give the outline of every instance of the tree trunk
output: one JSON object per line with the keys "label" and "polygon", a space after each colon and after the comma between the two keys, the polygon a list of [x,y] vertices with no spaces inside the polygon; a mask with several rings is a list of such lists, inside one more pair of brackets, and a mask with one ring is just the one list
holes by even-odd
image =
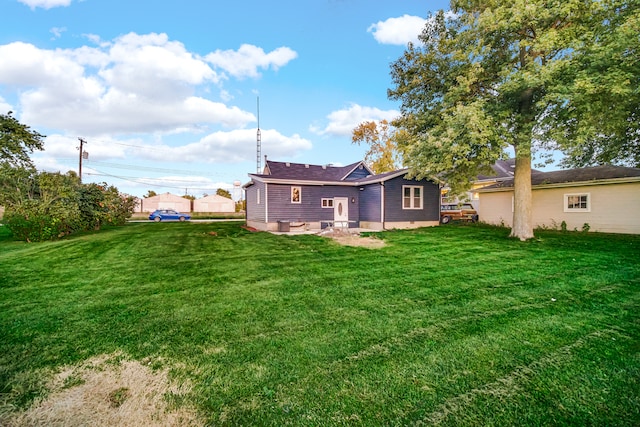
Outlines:
{"label": "tree trunk", "polygon": [[532,205],[531,174],[531,149],[516,149],[516,164],[514,178],[514,201],[513,224],[510,237],[518,238],[522,241],[533,238]]}

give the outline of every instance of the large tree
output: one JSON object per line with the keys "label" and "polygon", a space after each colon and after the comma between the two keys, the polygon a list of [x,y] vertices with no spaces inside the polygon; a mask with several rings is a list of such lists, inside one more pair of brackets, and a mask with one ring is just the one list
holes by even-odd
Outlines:
{"label": "large tree", "polygon": [[557,83],[549,92],[547,98],[551,105],[543,119],[544,127],[548,134],[545,140],[549,148],[561,148],[567,155],[563,162],[565,166],[580,167],[597,164],[618,164],[640,168],[640,0],[603,0],[595,5],[596,13],[588,17],[572,53],[568,59],[559,64],[556,79]]}
{"label": "large tree", "polygon": [[33,177],[36,172],[35,167],[30,157],[34,150],[42,150],[44,136],[33,130],[28,126],[21,123],[12,116],[12,111],[5,114],[0,114],[0,205],[7,205],[25,198],[33,191]]}
{"label": "large tree", "polygon": [[[635,120],[635,140],[637,145],[637,106],[627,104],[616,112],[620,118],[609,128],[599,128],[593,124],[604,118],[613,95],[601,99],[594,90],[589,96],[582,87],[588,81],[596,85],[599,70],[617,62],[619,58],[611,53],[611,45],[620,40],[612,26],[629,21],[629,26],[637,28],[638,0],[570,0],[554,1],[532,0],[452,0],[450,13],[439,12],[428,20],[418,45],[410,44],[402,57],[392,64],[391,74],[395,87],[389,90],[389,98],[401,101],[401,117],[392,124],[405,132],[399,143],[405,163],[417,178],[436,174],[446,181],[457,193],[467,188],[478,173],[485,171],[511,147],[516,159],[512,236],[523,240],[533,237],[531,182],[531,160],[537,146],[563,149],[570,154],[586,144],[597,146],[604,140],[615,140],[620,146],[629,147],[628,138],[634,127],[621,132],[620,127]],[[631,64],[626,71],[637,65],[637,33],[627,45],[635,46],[635,50],[617,49]],[[620,91],[637,91],[637,73],[634,79],[616,78],[616,85]],[[586,67],[595,52],[598,64]]]}
{"label": "large tree", "polygon": [[42,150],[44,136],[33,130],[28,126],[21,123],[12,116],[12,111],[5,114],[0,114],[0,165],[15,168],[24,168],[33,169],[33,164],[29,156],[34,150]]}

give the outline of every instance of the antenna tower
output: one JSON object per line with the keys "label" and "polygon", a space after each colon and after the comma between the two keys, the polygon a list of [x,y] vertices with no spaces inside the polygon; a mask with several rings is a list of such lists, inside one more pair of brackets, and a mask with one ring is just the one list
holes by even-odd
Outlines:
{"label": "antenna tower", "polygon": [[257,173],[260,174],[261,172],[261,137],[260,122],[259,101],[259,97],[257,97],[257,151],[257,155],[256,159],[257,165]]}

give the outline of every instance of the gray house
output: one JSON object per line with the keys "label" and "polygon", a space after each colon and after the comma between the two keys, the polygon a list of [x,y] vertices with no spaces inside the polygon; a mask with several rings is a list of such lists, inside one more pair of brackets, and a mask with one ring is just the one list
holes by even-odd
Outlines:
{"label": "gray house", "polygon": [[246,209],[247,225],[260,230],[270,231],[294,229],[319,230],[328,226],[373,229],[410,228],[439,225],[440,185],[428,180],[406,179],[407,169],[375,175],[362,161],[341,167],[267,161],[262,174],[248,174],[251,180],[243,186],[246,193]]}

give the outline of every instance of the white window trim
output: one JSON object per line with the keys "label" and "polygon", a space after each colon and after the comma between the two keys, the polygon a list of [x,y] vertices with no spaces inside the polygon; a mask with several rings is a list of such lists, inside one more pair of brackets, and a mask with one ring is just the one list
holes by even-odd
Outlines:
{"label": "white window trim", "polygon": [[[402,210],[422,210],[424,206],[423,198],[424,196],[424,187],[415,185],[402,185]],[[414,207],[414,189],[420,188],[420,207]],[[410,207],[405,207],[405,189],[409,187],[411,193],[410,198]]]}
{"label": "white window trim", "polygon": [[[301,190],[303,189],[299,186],[292,186],[291,189],[291,203],[294,204],[301,204],[302,194]],[[297,189],[297,193],[298,199],[297,201],[294,201],[294,194]]]}
{"label": "white window trim", "polygon": [[[587,192],[584,193],[568,193],[564,194],[563,199],[564,212],[570,213],[575,212],[591,212],[591,194]],[[569,196],[586,196],[587,200],[586,208],[569,208]]]}
{"label": "white window trim", "polygon": [[321,207],[324,208],[333,208],[334,206],[334,199],[332,198],[322,198],[321,201]]}

